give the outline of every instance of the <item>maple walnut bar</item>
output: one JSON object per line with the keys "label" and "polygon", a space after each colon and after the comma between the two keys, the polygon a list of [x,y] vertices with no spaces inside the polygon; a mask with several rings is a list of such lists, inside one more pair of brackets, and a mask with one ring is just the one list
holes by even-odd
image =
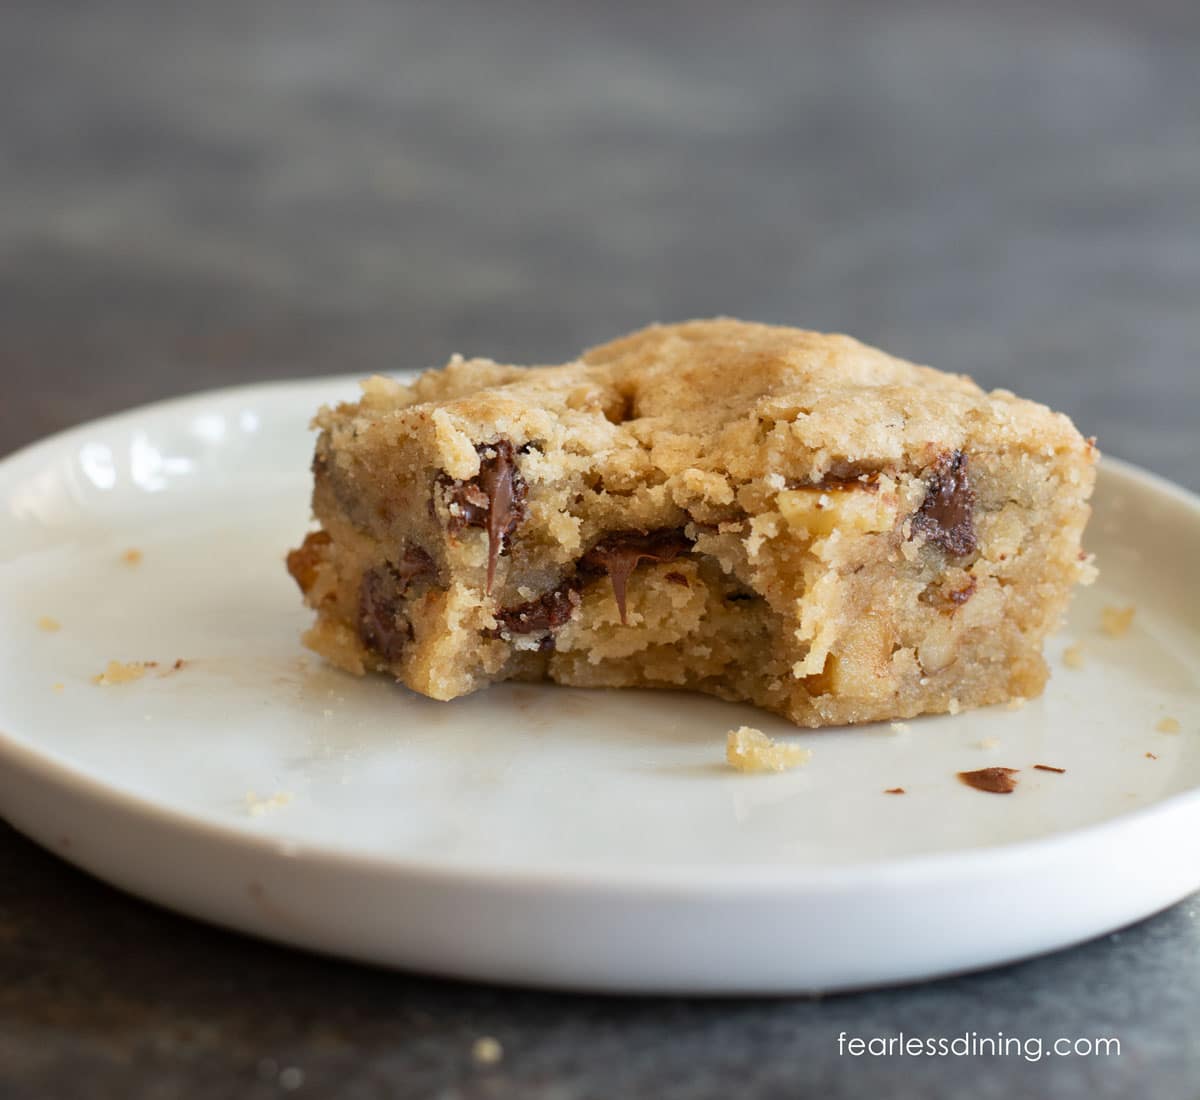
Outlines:
{"label": "maple walnut bar", "polygon": [[1042,639],[1061,619],[1073,585],[1092,573],[1081,547],[1097,453],[1065,416],[1001,390],[986,394],[969,379],[901,361],[847,337],[723,320],[649,327],[558,367],[526,368],[458,358],[408,385],[377,377],[366,381],[361,401],[318,413],[313,507],[320,526],[287,561],[317,619],[306,644],[344,670],[388,672],[417,692],[445,701],[505,679],[550,680],[566,685],[679,687],[755,703],[806,727],[899,718],[1037,695],[1047,678]]}

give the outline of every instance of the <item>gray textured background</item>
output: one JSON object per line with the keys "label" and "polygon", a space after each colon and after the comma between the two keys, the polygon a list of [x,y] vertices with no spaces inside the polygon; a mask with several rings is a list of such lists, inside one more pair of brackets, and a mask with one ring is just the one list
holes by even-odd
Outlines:
{"label": "gray textured background", "polygon": [[[0,15],[0,453],[91,416],[168,394],[246,380],[440,362],[454,350],[522,361],[553,361],[642,322],[721,312],[850,332],[895,352],[1039,398],[1068,412],[1108,450],[1200,488],[1200,6],[1188,2],[835,4],[559,4],[314,2],[92,3],[4,0]],[[1111,939],[1018,967],[906,990],[814,1001],[648,1002],[517,993],[378,973],[282,951],[194,925],[113,894],[0,828],[0,1095],[7,1097],[268,1097],[282,1094],[467,1098],[900,1096],[1200,1096],[1200,929],[1195,900]],[[1097,1060],[838,1060],[837,1033],[923,1034],[1117,1035],[1123,1055]],[[467,1050],[478,1034],[499,1035],[508,1053],[498,1070],[472,1069]]]}

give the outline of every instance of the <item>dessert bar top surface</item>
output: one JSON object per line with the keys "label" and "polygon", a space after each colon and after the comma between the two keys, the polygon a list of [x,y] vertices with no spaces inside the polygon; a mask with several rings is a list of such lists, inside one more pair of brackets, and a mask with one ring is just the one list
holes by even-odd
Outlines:
{"label": "dessert bar top surface", "polygon": [[408,385],[378,376],[365,382],[362,401],[319,413],[317,425],[329,430],[334,451],[366,441],[372,447],[415,443],[453,477],[472,477],[479,469],[478,443],[501,438],[601,460],[615,481],[651,479],[708,471],[746,482],[774,472],[799,480],[849,479],[886,466],[923,467],[947,450],[1060,452],[1079,449],[1084,443],[1068,417],[1003,390],[985,392],[969,378],[906,362],[846,336],[722,319],[653,326],[586,352],[580,359],[560,366],[522,367],[456,357],[443,369],[427,372]]}

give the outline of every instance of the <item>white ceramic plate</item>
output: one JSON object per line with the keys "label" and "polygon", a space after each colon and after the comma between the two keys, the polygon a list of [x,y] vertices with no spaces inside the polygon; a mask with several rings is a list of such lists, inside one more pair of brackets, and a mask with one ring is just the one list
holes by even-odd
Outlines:
{"label": "white ceramic plate", "polygon": [[[1156,911],[1200,886],[1200,590],[1188,568],[1200,561],[1200,501],[1126,465],[1104,463],[1088,540],[1102,567],[1100,583],[1078,595],[1068,629],[1049,646],[1054,675],[1046,695],[1026,706],[804,735],[753,709],[685,695],[506,685],[448,705],[420,698],[379,678],[357,680],[325,667],[297,642],[309,618],[282,563],[308,521],[309,417],[320,402],[354,393],[350,381],[331,380],[207,393],[138,410],[55,437],[0,463],[0,813],[40,844],[116,885],[188,914],[284,942],[380,963],[484,979],[602,990],[722,992],[848,989],[921,978],[1013,960],[1089,938]],[[808,767],[785,775],[736,775],[723,765],[724,731],[743,722],[812,747]],[[965,788],[954,773],[991,765],[1021,768],[1017,792],[1000,797]],[[105,687],[91,683],[111,659],[159,662],[140,681]],[[1105,604],[1137,606],[1129,634],[1113,639],[1098,629]],[[1063,648],[1081,645],[1083,668],[1064,667]],[[1167,716],[1180,723],[1175,734],[1155,728]]]}

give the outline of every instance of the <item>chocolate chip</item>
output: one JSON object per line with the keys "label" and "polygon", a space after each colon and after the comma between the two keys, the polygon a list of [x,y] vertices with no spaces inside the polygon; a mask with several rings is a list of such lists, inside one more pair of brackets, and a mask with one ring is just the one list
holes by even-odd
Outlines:
{"label": "chocolate chip", "polygon": [[641,561],[669,562],[691,549],[692,543],[681,529],[663,528],[652,531],[626,531],[608,535],[597,543],[579,560],[579,571],[585,573],[608,573],[622,624],[626,622],[626,595],[628,578]]}
{"label": "chocolate chip", "polygon": [[690,587],[687,577],[683,574],[677,571],[673,571],[666,574],[665,579],[669,582],[684,587]]}
{"label": "chocolate chip", "polygon": [[1005,794],[1014,792],[1018,782],[1014,777],[1018,769],[1003,767],[989,767],[976,770],[957,773],[960,780],[967,785],[984,792]]}
{"label": "chocolate chip", "polygon": [[834,460],[830,465],[826,474],[826,479],[836,482],[847,483],[855,482],[865,478],[874,480],[880,476],[882,471],[880,462],[848,460]]}
{"label": "chocolate chip", "polygon": [[401,623],[398,617],[399,605],[403,597],[403,587],[390,567],[384,566],[365,572],[360,585],[357,623],[359,635],[365,645],[381,654],[390,664],[399,658],[409,635],[410,624]]}
{"label": "chocolate chip", "polygon": [[918,532],[950,554],[961,556],[974,552],[977,544],[973,520],[975,493],[969,481],[967,456],[960,450],[943,454],[936,462],[928,479],[925,499],[912,520],[913,532]]}
{"label": "chocolate chip", "polygon": [[970,577],[968,583],[957,589],[948,590],[941,585],[936,583],[928,585],[918,596],[920,602],[930,605],[943,611],[952,613],[968,601],[975,594],[977,587],[977,581],[976,577]]}
{"label": "chocolate chip", "polygon": [[973,576],[966,585],[960,588],[947,593],[947,597],[955,606],[960,606],[966,603],[973,595],[977,588],[977,579]]}
{"label": "chocolate chip", "polygon": [[364,573],[360,584],[357,622],[359,635],[365,645],[379,653],[391,664],[398,660],[406,644],[412,637],[412,626],[400,616],[401,607],[408,590],[414,581],[436,577],[436,567],[431,557],[419,547],[410,547],[397,562],[387,562]]}
{"label": "chocolate chip", "polygon": [[[575,609],[580,603],[578,578],[572,578],[556,588],[531,601],[497,611],[495,616],[502,631],[510,635],[525,634],[544,631],[552,632],[557,630],[570,620]],[[551,635],[550,644],[544,648],[552,648],[553,643]]]}
{"label": "chocolate chip", "polygon": [[406,587],[416,580],[437,577],[437,567],[431,556],[423,549],[416,546],[407,548],[398,562],[392,564],[393,570]]}
{"label": "chocolate chip", "polygon": [[452,534],[466,527],[486,528],[489,543],[486,591],[490,594],[493,587],[496,563],[510,536],[526,514],[527,486],[518,469],[512,444],[502,438],[494,443],[477,445],[476,449],[480,456],[480,471],[473,479],[450,481],[447,498],[452,506],[448,528]]}
{"label": "chocolate chip", "polygon": [[325,549],[332,541],[331,536],[322,529],[308,533],[300,547],[289,552],[286,560],[287,570],[297,583],[303,593],[307,594],[315,583],[317,566],[325,559]]}
{"label": "chocolate chip", "polygon": [[846,461],[838,461],[833,463],[822,477],[817,481],[788,482],[788,488],[798,488],[815,489],[825,492],[837,492],[854,490],[876,492],[879,487],[879,479],[884,471],[877,464]]}

